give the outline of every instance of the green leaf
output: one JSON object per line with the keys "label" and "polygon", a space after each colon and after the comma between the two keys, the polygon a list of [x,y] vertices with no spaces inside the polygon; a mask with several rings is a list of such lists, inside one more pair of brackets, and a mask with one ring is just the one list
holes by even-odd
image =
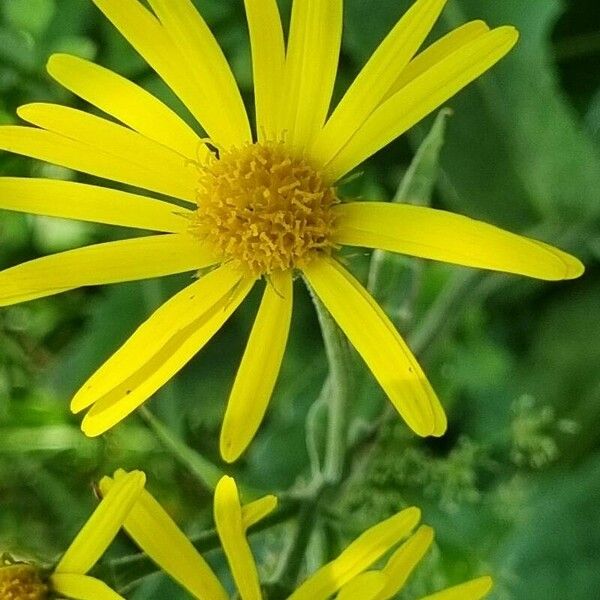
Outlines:
{"label": "green leaf", "polygon": [[[398,326],[403,328],[412,316],[412,305],[419,290],[422,274],[422,263],[400,255],[379,250],[372,252],[368,281],[368,287],[387,313]],[[444,142],[447,120],[450,114],[449,110],[440,110],[429,133],[424,139],[397,190],[394,201],[424,206],[430,204],[437,180],[440,155]]]}
{"label": "green leaf", "polygon": [[498,550],[500,561],[511,575],[514,598],[548,599],[585,599],[594,597],[594,590],[600,590],[600,572],[597,567],[597,558],[600,554],[600,539],[597,534],[597,508],[600,501],[600,462],[596,454],[578,469],[560,472],[542,481],[532,503],[528,521],[515,529],[512,536]]}
{"label": "green leaf", "polygon": [[[583,130],[576,114],[561,92],[548,39],[563,6],[558,0],[525,3],[519,0],[483,3],[471,0],[448,4],[445,14],[445,22],[452,27],[474,18],[482,18],[492,25],[513,24],[521,31],[520,42],[507,58],[450,104],[456,108],[456,118],[450,127],[448,149],[443,162],[450,183],[459,197],[455,201],[457,208],[467,208],[475,216],[492,217],[495,222],[521,225],[526,210],[536,211],[529,215],[537,220],[574,222],[579,219],[589,219],[600,211],[596,191],[600,186],[600,156],[597,149]],[[450,200],[453,194],[445,193],[445,199]]]}
{"label": "green leaf", "polygon": [[[590,138],[582,131],[576,115],[560,91],[548,41],[552,27],[559,14],[561,5],[557,0],[530,2],[511,0],[483,3],[478,0],[456,0],[447,5],[443,13],[442,24],[430,39],[436,39],[445,32],[471,19],[484,18],[492,27],[511,23],[521,30],[521,40],[516,49],[491,71],[447,103],[454,111],[442,160],[443,174],[441,186],[444,202],[449,208],[502,225],[520,229],[542,220],[571,223],[581,219],[590,219],[600,211],[597,195],[600,184],[600,155]],[[347,0],[346,7],[348,37],[346,47],[358,66],[364,62],[376,43],[391,28],[407,5],[396,0],[382,0],[376,3],[365,3],[361,0]],[[423,126],[415,129],[409,136],[414,142],[422,139]]]}
{"label": "green leaf", "polygon": [[54,0],[4,0],[2,8],[2,13],[8,24],[15,29],[25,31],[37,37],[43,34],[47,28],[55,13],[56,7]]}

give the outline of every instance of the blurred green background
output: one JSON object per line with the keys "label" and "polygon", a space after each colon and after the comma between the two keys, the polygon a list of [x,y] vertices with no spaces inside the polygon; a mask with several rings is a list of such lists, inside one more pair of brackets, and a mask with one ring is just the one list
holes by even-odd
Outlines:
{"label": "blurred green background", "polygon": [[[500,1],[450,0],[434,36],[470,19],[483,18],[492,25],[515,24],[521,32],[520,44],[505,61],[453,100],[431,204],[542,238],[580,256],[588,270],[579,281],[551,284],[404,259],[389,262],[395,285],[380,286],[378,297],[411,341],[449,414],[449,432],[442,440],[416,440],[397,418],[389,418],[386,401],[361,362],[356,360],[356,392],[350,413],[352,446],[344,485],[330,496],[329,511],[315,526],[308,562],[334,554],[341,543],[376,521],[411,503],[423,507],[424,521],[436,527],[438,543],[401,598],[412,598],[474,575],[491,572],[497,582],[494,599],[591,599],[600,597],[600,149],[600,6],[596,0],[504,0]],[[190,280],[188,276],[77,291],[0,310],[0,550],[50,563],[65,547],[95,504],[91,483],[117,467],[144,469],[149,476],[149,487],[192,536],[212,527],[210,494],[180,454],[169,449],[137,413],[101,439],[85,440],[67,406],[74,391],[163,300]],[[46,76],[44,65],[51,52],[71,52],[100,62],[150,89],[179,111],[180,104],[88,0],[0,0],[0,123],[16,123],[15,107],[30,101],[55,101],[75,106],[83,105]],[[327,372],[318,323],[306,290],[298,280],[293,327],[282,373],[264,426],[250,451],[234,470],[240,481],[268,491],[283,492],[309,476],[305,421]],[[258,303],[256,293],[188,367],[146,405],[176,440],[218,464],[218,433],[224,405]],[[114,228],[1,212],[0,217],[0,268],[76,246],[115,239],[128,233]],[[410,3],[406,0],[345,0],[345,39],[337,95]],[[431,126],[431,119],[368,161],[343,192],[367,199],[392,199],[418,146]],[[251,68],[242,0],[200,0],[196,3],[222,43],[250,106]],[[0,157],[0,173],[86,180],[73,172],[4,153]],[[276,571],[290,524],[254,537],[265,580]],[[152,575],[128,593],[134,598],[188,598],[160,575]],[[110,560],[135,550],[121,537],[100,569],[116,587],[124,584]],[[348,264],[364,281],[370,257],[360,251],[348,256]],[[208,554],[219,569],[223,565],[219,551]]]}

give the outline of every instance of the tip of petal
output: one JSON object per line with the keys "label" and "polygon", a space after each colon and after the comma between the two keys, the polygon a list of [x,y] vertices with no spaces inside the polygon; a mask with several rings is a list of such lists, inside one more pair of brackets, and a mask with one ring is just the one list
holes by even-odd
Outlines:
{"label": "tip of petal", "polygon": [[396,516],[408,520],[411,529],[417,525],[421,519],[421,510],[417,507],[413,506],[403,510]]}
{"label": "tip of petal", "polygon": [[24,105],[17,107],[16,112],[19,117],[27,122],[38,104],[39,103],[29,103]]}
{"label": "tip of petal", "polygon": [[220,440],[220,451],[222,459],[229,464],[234,463],[239,458],[246,448],[247,445],[240,445],[233,436],[226,436],[222,434]]}
{"label": "tip of petal", "polygon": [[564,279],[569,280],[578,278],[584,274],[585,270],[585,265],[577,258],[573,256],[569,256],[569,260],[566,263],[567,269],[565,274]]}
{"label": "tip of petal", "polygon": [[435,537],[435,531],[431,526],[427,525],[421,525],[418,530],[417,533],[428,541],[428,543],[431,543]]}
{"label": "tip of petal", "polygon": [[146,482],[146,476],[144,472],[139,470],[133,470],[126,474],[127,479],[130,480],[135,487],[144,487]]}
{"label": "tip of petal", "polygon": [[95,418],[90,418],[88,414],[83,420],[81,424],[81,430],[86,436],[91,438],[100,436],[110,429],[112,425],[108,425],[102,420]]}
{"label": "tip of petal", "polygon": [[493,579],[489,576],[484,576],[472,581],[470,590],[472,594],[477,594],[478,597],[482,597],[486,595],[490,592],[493,587]]}
{"label": "tip of petal", "polygon": [[506,36],[507,40],[511,40],[513,46],[517,42],[520,36],[520,33],[517,28],[511,25],[507,25],[496,28],[497,31],[502,32]]}
{"label": "tip of petal", "polygon": [[49,73],[53,70],[56,65],[62,61],[65,57],[69,57],[70,55],[62,53],[53,53],[48,59],[46,64],[46,68]]}
{"label": "tip of petal", "polygon": [[84,397],[79,391],[72,399],[70,405],[70,409],[73,414],[77,414],[84,410],[93,404],[93,401],[90,401]]}
{"label": "tip of petal", "polygon": [[237,489],[235,481],[233,477],[225,475],[218,481],[216,488],[216,492],[220,491],[223,492],[230,492]]}

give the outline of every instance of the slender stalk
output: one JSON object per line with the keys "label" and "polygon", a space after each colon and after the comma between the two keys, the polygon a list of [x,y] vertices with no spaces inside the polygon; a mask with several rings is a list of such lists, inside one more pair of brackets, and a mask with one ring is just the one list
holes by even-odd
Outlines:
{"label": "slender stalk", "polygon": [[414,329],[409,337],[409,344],[415,354],[421,356],[444,328],[448,326],[449,322],[458,315],[462,315],[462,307],[466,296],[470,295],[477,282],[482,278],[482,274],[478,271],[462,269],[455,274],[450,282],[445,287],[422,319],[418,326]]}
{"label": "slender stalk", "polygon": [[[112,560],[98,568],[103,572],[103,578],[113,583],[113,587],[123,594],[129,592],[140,584],[143,579],[159,571],[159,567],[144,553],[137,553]],[[250,535],[260,532],[279,525],[296,515],[300,509],[300,504],[296,502],[288,502],[271,515],[255,524],[249,531]],[[189,539],[199,553],[204,554],[211,551],[222,552],[221,542],[216,530],[207,530]]]}
{"label": "slender stalk", "polygon": [[345,337],[325,307],[311,289],[312,298],[316,308],[322,332],[326,354],[329,365],[329,376],[325,384],[329,391],[328,398],[328,422],[325,455],[323,463],[323,478],[326,483],[335,484],[341,482],[345,461],[348,423],[347,412],[347,403],[351,385],[351,359],[348,346]]}
{"label": "slender stalk", "polygon": [[214,491],[219,480],[224,474],[218,467],[200,454],[189,447],[171,431],[166,427],[146,408],[142,407],[140,410],[140,415],[159,440],[176,459],[189,469],[192,474],[210,491]]}
{"label": "slender stalk", "polygon": [[293,537],[290,542],[282,559],[273,580],[274,595],[282,594],[286,598],[290,591],[295,587],[307,548],[318,519],[316,517],[318,500],[314,500],[303,505],[300,510],[297,521]]}

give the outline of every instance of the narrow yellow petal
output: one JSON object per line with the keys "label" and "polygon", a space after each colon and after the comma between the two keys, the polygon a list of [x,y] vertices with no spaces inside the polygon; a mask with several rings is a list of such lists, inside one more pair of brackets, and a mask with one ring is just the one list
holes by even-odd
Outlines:
{"label": "narrow yellow petal", "polygon": [[65,54],[54,54],[49,59],[47,69],[50,75],[63,86],[86,101],[130,127],[144,136],[157,142],[193,160],[207,155],[208,151],[196,133],[174,112],[154,96],[139,86],[112,71],[81,58]]}
{"label": "narrow yellow petal", "polygon": [[245,535],[245,530],[242,518],[242,512],[237,487],[233,478],[225,476],[220,480],[215,491],[214,508],[214,517],[218,534],[225,553],[236,585],[242,600],[262,600],[257,568],[249,545]]}
{"label": "narrow yellow petal", "polygon": [[99,580],[88,576],[75,574],[53,574],[50,578],[50,583],[52,590],[61,596],[74,600],[126,600],[121,596],[110,588],[103,582]]}
{"label": "narrow yellow petal", "polygon": [[401,89],[408,83],[422,74],[439,62],[455,51],[486,33],[490,30],[487,24],[480,20],[475,20],[467,23],[453,30],[432,44],[427,48],[416,56],[402,71],[383,100],[387,99]]}
{"label": "narrow yellow petal", "polygon": [[343,176],[370,156],[402,134],[490,68],[510,51],[518,39],[518,32],[512,27],[506,26],[497,28],[480,36],[451,54],[405,86],[376,109],[352,138],[334,157],[328,156],[325,170],[333,181]]}
{"label": "narrow yellow petal", "polygon": [[283,79],[285,60],[285,51],[283,30],[279,10],[276,0],[245,0],[246,13],[249,29],[251,45],[256,113],[256,121],[257,135],[260,142],[277,139],[280,134],[277,128],[277,117],[281,109],[281,83]]}
{"label": "narrow yellow petal", "polygon": [[411,507],[372,527],[362,534],[343,551],[336,559],[324,566],[311,576],[290,596],[288,600],[319,600],[328,598],[335,593],[353,579],[362,573],[411,532],[420,520],[420,511],[416,507]]}
{"label": "narrow yellow petal", "polygon": [[[386,576],[382,573],[378,571],[369,571],[357,576],[343,587],[337,597],[337,600],[375,600],[386,586]],[[320,600],[322,599],[313,597],[311,600]],[[326,600],[325,596],[322,600]]]}
{"label": "narrow yellow petal", "polygon": [[421,600],[479,600],[487,595],[491,590],[493,586],[493,582],[490,577],[485,576],[431,595],[426,596]]}
{"label": "narrow yellow petal", "polygon": [[401,590],[405,584],[408,578],[425,554],[433,542],[434,534],[433,529],[427,526],[421,526],[389,559],[382,571],[386,576],[386,584],[382,591],[376,598],[376,600],[388,600],[395,597]]}
{"label": "narrow yellow petal", "polygon": [[190,211],[170,203],[109,188],[61,180],[9,177],[0,177],[0,209],[22,212],[32,214],[80,220],[119,226],[171,233],[184,232],[189,226]]}
{"label": "narrow yellow petal", "polygon": [[272,495],[267,495],[242,507],[242,519],[243,529],[246,530],[263,519],[276,509],[278,501],[276,496]]}
{"label": "narrow yellow petal", "polygon": [[[54,151],[56,158],[30,155],[38,158],[55,162],[62,157],[63,166],[86,172],[92,172],[78,166],[79,162],[85,167],[91,160],[93,164],[98,156],[109,156],[120,163],[121,171],[124,175],[119,181],[168,195],[195,203],[197,184],[197,169],[187,158],[123,126],[79,110],[54,104],[36,103],[19,107],[17,111],[21,118],[43,129],[58,135],[68,143],[84,145],[81,151],[89,156],[81,157],[76,154],[70,156],[67,151]],[[38,151],[35,145],[30,144],[33,152]]]}
{"label": "narrow yellow petal", "polygon": [[211,103],[207,102],[208,98],[203,89],[198,86],[196,80],[190,76],[194,69],[173,42],[157,18],[137,0],[92,0],[135,49],[158,74],[182,101],[214,141],[219,144],[227,145],[233,143],[229,138],[228,128],[222,132],[221,127],[223,116],[217,116],[216,122],[214,112],[215,108]]}
{"label": "narrow yellow petal", "polygon": [[274,275],[267,284],[258,314],[247,344],[229,399],[221,431],[220,444],[221,456],[228,462],[236,461],[251,442],[263,419],[278,376],[286,345],[291,321],[293,288],[292,271]]}
{"label": "narrow yellow petal", "polygon": [[227,145],[240,144],[253,141],[246,111],[239,90],[232,72],[222,51],[207,25],[190,0],[149,0],[150,5],[157,15],[174,46],[177,47],[189,66],[188,76],[195,86],[202,89],[207,99],[206,111],[217,124],[222,139],[221,143]]}
{"label": "narrow yellow petal", "polygon": [[[111,152],[99,146],[92,146],[77,140],[69,138],[51,131],[29,127],[15,126],[0,126],[0,150],[16,153],[106,179],[165,194],[194,203],[195,191],[190,185],[190,178],[187,174],[184,179],[179,181],[163,172],[162,168],[157,172],[153,172],[145,165],[129,161],[122,156]],[[193,168],[191,164],[185,167],[185,161],[181,157],[181,163],[175,171],[179,173],[184,167],[192,172]],[[132,131],[130,135],[139,135]]]}
{"label": "narrow yellow petal", "polygon": [[63,556],[55,569],[56,574],[75,574],[84,575],[93,567],[116,536],[131,508],[139,497],[145,483],[145,474],[139,471],[133,471],[116,484],[103,499]]}
{"label": "narrow yellow petal", "polygon": [[239,275],[221,267],[179,293],[157,310],[105,364],[95,373],[74,397],[71,408],[76,413],[90,405],[95,404],[83,419],[82,428],[85,434],[92,437],[102,434],[119,422],[141,405],[176,373],[209,341],[236,309],[252,288],[253,281],[242,279]]}
{"label": "narrow yellow petal", "polygon": [[312,288],[365,361],[375,377],[407,424],[420,436],[440,435],[445,431],[446,423],[442,408],[433,410],[439,402],[425,375],[408,347],[385,314],[373,299],[354,277],[333,259],[324,258],[315,261],[304,269],[304,274]]}
{"label": "narrow yellow petal", "polygon": [[203,248],[197,240],[188,234],[165,234],[103,243],[63,252],[26,262],[0,272],[0,306],[5,306],[83,286],[107,284],[151,278],[200,269],[215,263],[216,259],[212,251]]}
{"label": "narrow yellow petal", "polygon": [[423,42],[439,16],[447,0],[417,0],[406,13],[380,45],[356,78],[342,99],[316,140],[311,156],[320,164],[326,164],[337,154],[369,117],[385,98],[404,69]]}
{"label": "narrow yellow petal", "polygon": [[336,206],[337,226],[335,241],[339,244],[381,249],[466,266],[519,274],[546,280],[559,280],[579,277],[583,272],[584,268],[580,261],[569,254],[538,241],[514,234],[485,223],[446,211],[404,204],[375,202],[355,202]]}
{"label": "narrow yellow petal", "polygon": [[[194,597],[206,600],[228,600],[228,595],[210,567],[185,535],[151,494],[144,490],[124,521],[124,528],[141,550],[145,553],[166,573],[191,593]],[[115,480],[108,477],[102,479],[100,486],[103,496],[107,494],[123,479],[123,471],[115,473]]]}
{"label": "narrow yellow petal", "polygon": [[323,126],[329,109],[338,66],[342,32],[343,0],[295,0],[293,4],[287,52],[279,129],[284,133],[285,141],[292,146],[301,150],[308,146]]}

